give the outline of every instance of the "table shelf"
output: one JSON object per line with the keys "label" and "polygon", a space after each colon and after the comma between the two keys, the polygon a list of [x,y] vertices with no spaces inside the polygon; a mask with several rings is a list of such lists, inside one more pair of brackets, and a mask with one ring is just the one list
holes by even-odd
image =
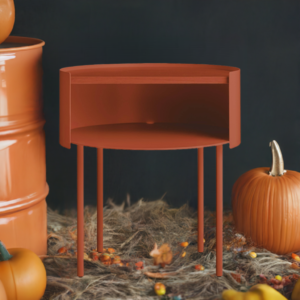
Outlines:
{"label": "table shelf", "polygon": [[131,150],[162,150],[183,149],[198,148],[225,144],[229,142],[228,129],[209,126],[205,126],[197,124],[160,123],[130,123],[128,124],[113,124],[90,126],[72,129],[71,134],[71,143],[76,144],[80,144],[91,147],[99,148]]}

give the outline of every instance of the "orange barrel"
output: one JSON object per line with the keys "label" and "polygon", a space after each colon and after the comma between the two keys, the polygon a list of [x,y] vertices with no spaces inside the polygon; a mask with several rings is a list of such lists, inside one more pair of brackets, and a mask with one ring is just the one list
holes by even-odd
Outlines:
{"label": "orange barrel", "polygon": [[42,108],[42,51],[43,41],[37,39],[11,36],[0,46],[0,239],[8,248],[17,247],[27,248],[40,255],[47,253],[47,209],[45,199],[49,190],[46,180],[45,153],[45,136],[43,128],[44,122]]}

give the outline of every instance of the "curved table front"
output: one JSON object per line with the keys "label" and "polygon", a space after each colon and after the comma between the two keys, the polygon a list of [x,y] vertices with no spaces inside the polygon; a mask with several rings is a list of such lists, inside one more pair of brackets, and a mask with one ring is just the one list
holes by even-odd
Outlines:
{"label": "curved table front", "polygon": [[162,123],[129,123],[125,124],[112,124],[92,126],[77,128],[71,130],[71,143],[91,147],[112,149],[135,150],[162,150],[185,149],[214,146],[221,145],[229,143],[228,134],[228,129],[216,127],[210,127],[197,124]]}

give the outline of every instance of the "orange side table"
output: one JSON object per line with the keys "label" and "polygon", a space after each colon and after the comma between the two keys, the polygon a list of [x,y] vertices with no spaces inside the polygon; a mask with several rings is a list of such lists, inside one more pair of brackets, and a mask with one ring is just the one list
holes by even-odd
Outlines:
{"label": "orange side table", "polygon": [[216,226],[217,254],[216,268],[217,276],[222,276],[223,225],[223,145],[229,143],[230,148],[237,147],[241,143],[240,120],[240,69],[232,67],[209,65],[177,64],[119,64],[117,65],[95,65],[64,68],[60,70],[60,143],[63,147],[70,148],[72,143],[77,145],[77,201],[78,217],[77,224],[78,238],[77,242],[78,264],[78,276],[84,276],[84,185],[83,176],[84,162],[83,155],[85,146],[97,148],[97,181],[98,187],[97,198],[98,224],[97,243],[98,251],[102,253],[103,245],[103,149],[151,150],[191,149],[198,148],[198,251],[203,252],[204,221],[203,210],[203,180],[203,147],[216,146],[216,165],[217,181],[216,185],[217,193],[216,206],[217,222]]}

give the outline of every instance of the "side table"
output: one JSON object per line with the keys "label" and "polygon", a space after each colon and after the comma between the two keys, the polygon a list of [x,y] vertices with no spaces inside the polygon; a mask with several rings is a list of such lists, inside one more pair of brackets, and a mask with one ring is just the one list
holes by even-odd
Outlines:
{"label": "side table", "polygon": [[70,148],[72,143],[77,145],[77,207],[78,211],[77,228],[77,246],[78,276],[84,276],[84,183],[83,178],[84,170],[84,146],[97,148],[97,202],[98,222],[97,245],[99,253],[103,248],[103,149],[149,150],[198,149],[198,251],[203,252],[204,221],[203,206],[204,176],[203,169],[203,147],[216,146],[216,171],[217,175],[216,190],[216,213],[217,217],[216,232],[216,276],[222,276],[223,226],[223,145],[229,143],[230,148],[238,146],[241,142],[240,119],[240,70],[234,67],[188,64],[117,64],[115,65],[95,65],[64,68],[60,70],[60,143],[63,147]]}

